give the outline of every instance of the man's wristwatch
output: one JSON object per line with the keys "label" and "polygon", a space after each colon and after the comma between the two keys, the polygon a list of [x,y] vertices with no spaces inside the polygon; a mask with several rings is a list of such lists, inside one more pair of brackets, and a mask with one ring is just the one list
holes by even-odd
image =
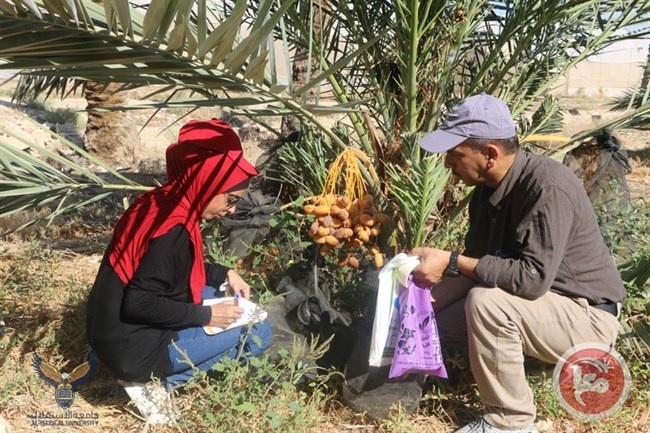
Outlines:
{"label": "man's wristwatch", "polygon": [[447,267],[443,273],[443,275],[450,277],[458,277],[461,275],[457,265],[457,262],[459,254],[458,252],[452,251],[450,256],[449,263]]}

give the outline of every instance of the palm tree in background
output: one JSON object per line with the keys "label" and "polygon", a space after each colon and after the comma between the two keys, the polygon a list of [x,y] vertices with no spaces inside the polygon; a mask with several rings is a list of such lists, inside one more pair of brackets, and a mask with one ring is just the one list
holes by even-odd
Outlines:
{"label": "palm tree in background", "polygon": [[104,83],[90,80],[83,83],[83,91],[87,104],[88,118],[83,139],[84,149],[98,156],[101,160],[114,167],[131,167],[135,162],[134,155],[140,141],[137,128],[129,114],[122,111],[100,111],[104,107],[120,106],[125,103],[125,93],[119,91],[120,85],[116,83]]}
{"label": "palm tree in background", "polygon": [[[448,187],[448,174],[439,157],[426,154],[415,143],[421,133],[434,129],[447,109],[464,96],[484,91],[505,99],[519,122],[519,134],[526,145],[545,152],[538,137],[562,130],[562,107],[550,91],[558,79],[574,65],[618,40],[646,35],[650,0],[616,1],[503,1],[468,0],[464,2],[399,0],[305,2],[256,0],[216,3],[207,0],[157,1],[135,6],[124,0],[106,0],[101,5],[89,0],[7,0],[0,3],[0,58],[7,62],[1,67],[61,80],[70,78],[101,83],[116,83],[126,90],[149,86],[150,96],[190,90],[191,96],[103,110],[228,107],[279,134],[266,119],[270,116],[294,115],[301,121],[301,141],[283,147],[280,157],[286,162],[282,178],[307,196],[321,193],[330,161],[345,147],[356,147],[367,155],[373,169],[363,171],[369,188],[384,207],[398,218],[398,244],[403,247],[446,242],[464,192]],[[56,170],[48,170],[48,178],[38,177],[35,159],[12,151],[0,159],[4,179],[0,185],[0,217],[28,207],[57,202],[46,191],[77,191],[83,186],[108,190],[105,183],[69,175],[56,179]],[[312,74],[303,82],[283,84],[277,72],[278,62],[290,63],[290,56],[305,61]],[[621,127],[650,110],[650,104],[643,104],[620,118],[577,135],[568,145],[576,144],[603,127]],[[332,129],[323,125],[320,114],[341,113],[346,118]],[[57,206],[57,213],[76,208],[75,202]],[[633,35],[619,32],[632,24],[640,28]],[[283,54],[275,51],[276,41],[282,45]],[[324,99],[335,104],[320,105]]]}

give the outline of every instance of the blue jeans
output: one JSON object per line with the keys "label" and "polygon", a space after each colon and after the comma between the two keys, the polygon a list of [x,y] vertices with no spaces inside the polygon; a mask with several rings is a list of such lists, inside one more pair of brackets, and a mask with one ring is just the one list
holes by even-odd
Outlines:
{"label": "blue jeans", "polygon": [[[184,385],[195,372],[195,368],[201,371],[207,371],[223,357],[236,358],[241,351],[243,363],[248,357],[258,356],[269,346],[271,339],[271,329],[268,319],[248,327],[244,326],[235,328],[213,335],[207,335],[202,326],[189,328],[178,331],[178,340],[168,345],[168,351],[173,373],[165,378],[165,385],[168,390]],[[202,299],[215,298],[216,289],[208,285],[202,292]],[[258,336],[260,345],[254,341],[253,336]]]}

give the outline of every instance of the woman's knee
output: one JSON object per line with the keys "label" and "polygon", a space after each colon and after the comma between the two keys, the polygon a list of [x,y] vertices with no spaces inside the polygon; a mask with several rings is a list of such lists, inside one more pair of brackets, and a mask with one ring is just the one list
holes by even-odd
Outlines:
{"label": "woman's knee", "polygon": [[255,324],[248,329],[247,348],[252,356],[257,356],[266,350],[270,345],[272,337],[272,332],[270,324],[268,320],[264,320]]}

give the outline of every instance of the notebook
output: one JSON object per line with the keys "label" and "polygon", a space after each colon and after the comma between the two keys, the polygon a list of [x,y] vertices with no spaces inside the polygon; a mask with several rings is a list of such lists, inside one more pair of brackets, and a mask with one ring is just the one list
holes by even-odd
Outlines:
{"label": "notebook", "polygon": [[[260,307],[255,303],[244,298],[239,298],[239,306],[244,309],[244,312],[240,318],[225,329],[214,326],[204,326],[205,332],[209,335],[214,335],[229,329],[246,325],[251,322],[259,322],[263,320],[267,317],[267,312]],[[211,305],[223,302],[233,301],[234,297],[222,297],[224,298],[204,299],[203,301],[203,305]]]}

